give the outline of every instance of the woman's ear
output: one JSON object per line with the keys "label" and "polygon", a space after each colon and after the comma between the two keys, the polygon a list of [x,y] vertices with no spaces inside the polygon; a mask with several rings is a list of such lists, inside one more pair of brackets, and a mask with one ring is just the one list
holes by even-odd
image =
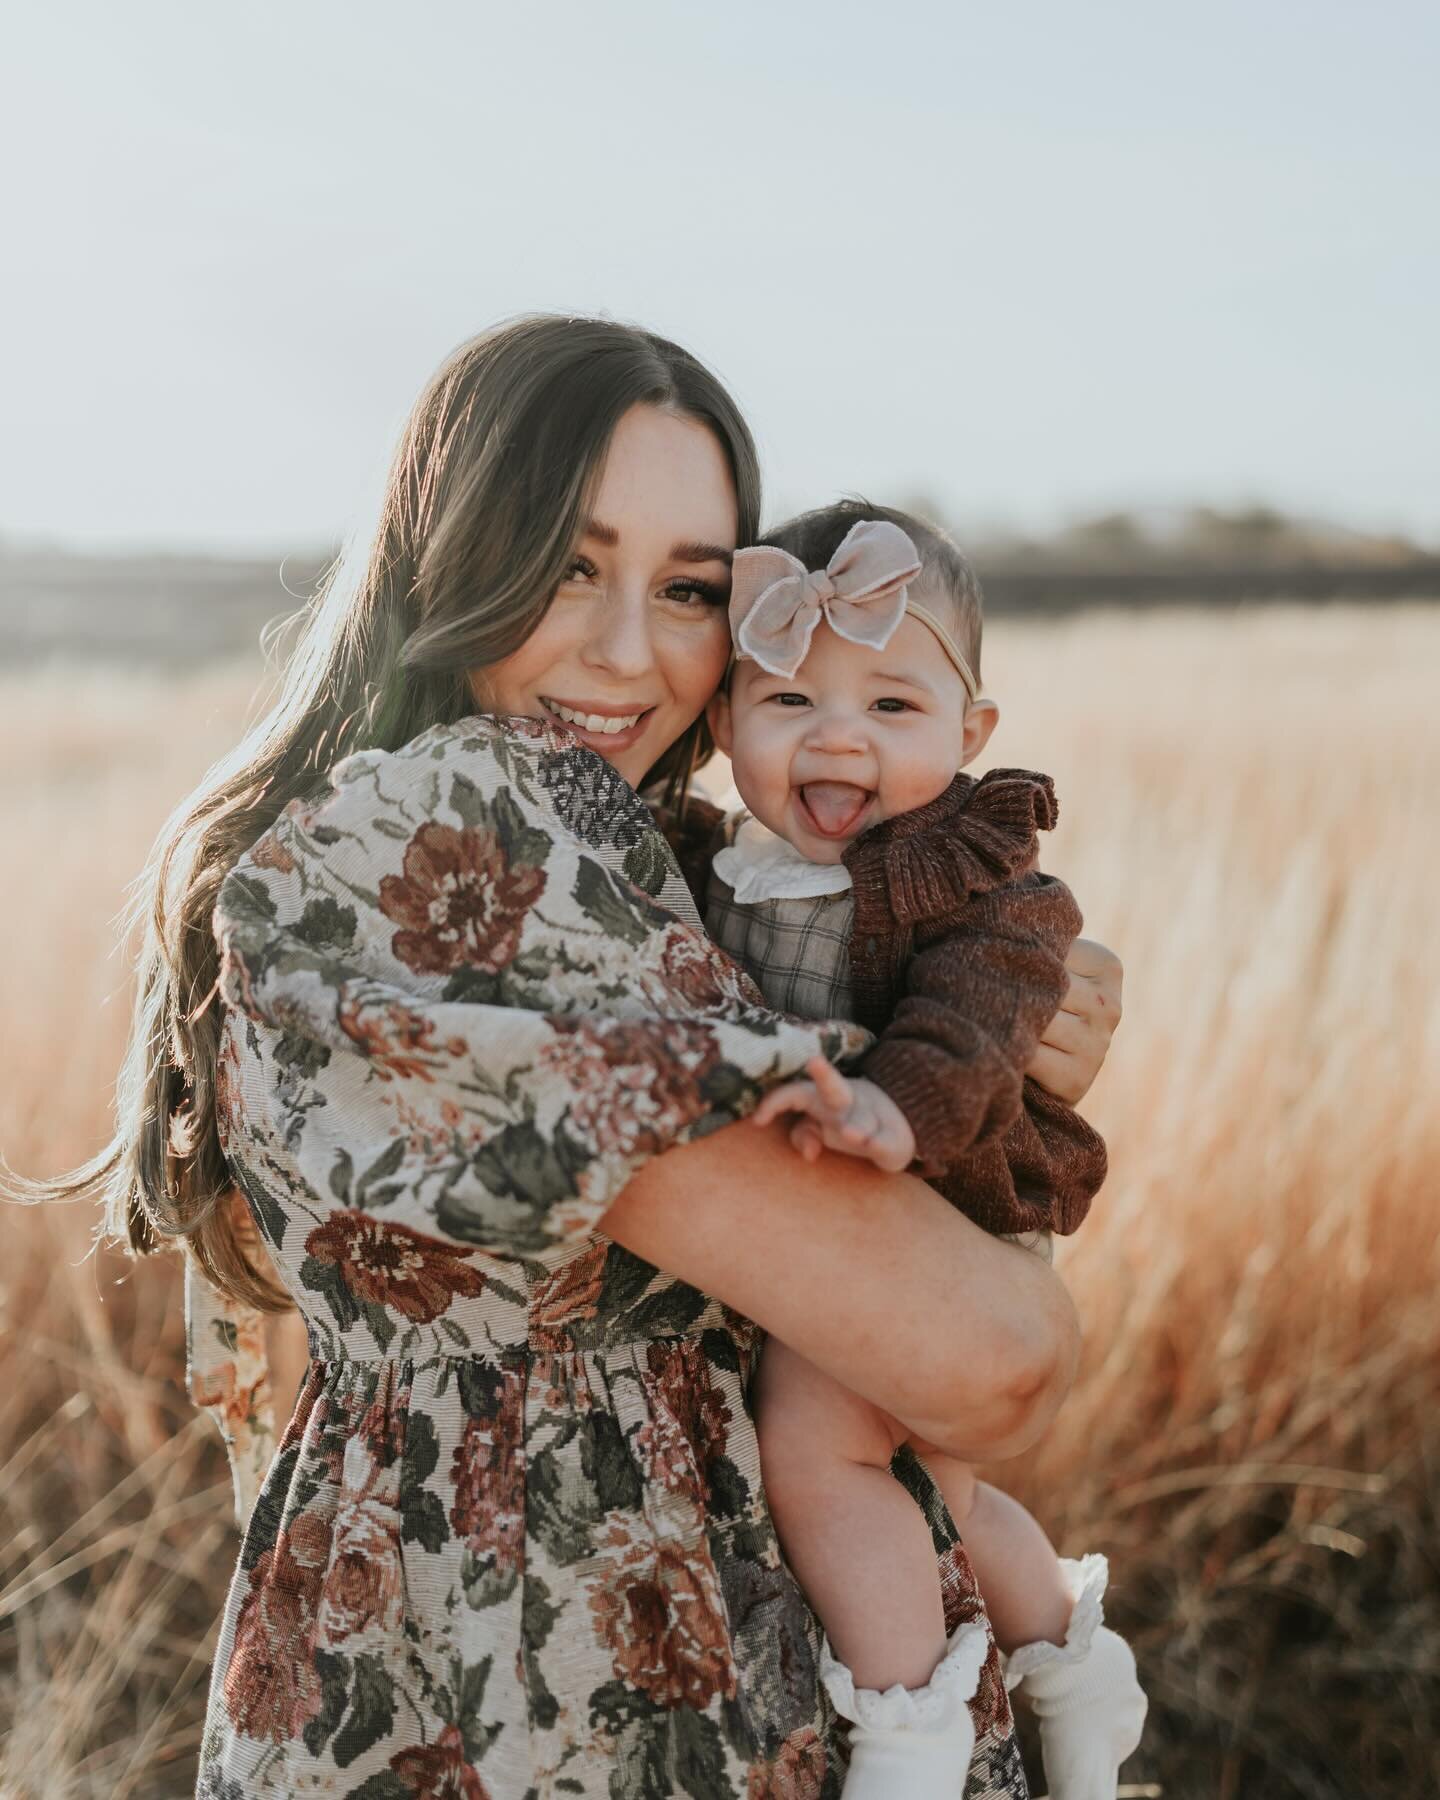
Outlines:
{"label": "woman's ear", "polygon": [[981,697],[970,702],[967,709],[963,731],[961,768],[967,765],[983,752],[999,720],[999,709],[997,703],[987,697]]}
{"label": "woman's ear", "polygon": [[716,692],[707,705],[706,715],[710,730],[720,751],[727,756],[731,754],[732,741],[730,701],[728,691],[721,689]]}

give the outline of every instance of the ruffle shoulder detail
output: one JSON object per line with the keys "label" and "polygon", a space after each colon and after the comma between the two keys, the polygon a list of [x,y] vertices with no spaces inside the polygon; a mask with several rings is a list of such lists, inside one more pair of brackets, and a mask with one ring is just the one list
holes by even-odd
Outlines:
{"label": "ruffle shoulder detail", "polygon": [[950,917],[971,899],[1016,879],[1034,866],[1038,856],[1038,831],[1054,829],[1059,815],[1053,780],[1046,774],[1009,768],[993,770],[977,781],[961,774],[935,802],[884,821],[857,840],[844,857],[857,886],[881,881],[889,908],[898,922],[909,925],[934,917]]}

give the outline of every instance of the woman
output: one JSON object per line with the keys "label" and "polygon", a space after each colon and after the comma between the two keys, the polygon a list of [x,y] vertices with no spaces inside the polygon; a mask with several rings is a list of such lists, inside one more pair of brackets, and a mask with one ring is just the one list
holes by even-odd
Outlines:
{"label": "woman", "polygon": [[[743,1396],[759,1326],[956,1455],[993,1460],[1033,1442],[1060,1403],[1073,1371],[1077,1330],[1065,1295],[1041,1261],[984,1236],[919,1181],[830,1156],[811,1166],[744,1115],[810,1055],[858,1049],[854,1028],[781,1021],[703,937],[676,863],[634,790],[660,783],[674,812],[708,746],[701,715],[727,661],[728,556],[759,528],[758,477],[749,433],[723,388],[675,345],[609,322],[540,318],[513,323],[461,349],[422,396],[402,441],[367,568],[319,601],[274,710],[168,828],[153,869],[153,915],[114,1144],[57,1192],[103,1180],[139,1251],[181,1233],[230,1316],[200,1300],[191,1321],[199,1387],[242,1451],[262,1431],[253,1361],[258,1309],[300,1304],[314,1359],[247,1526],[216,1657],[199,1792],[210,1797],[319,1793],[387,1800],[416,1795],[820,1796],[838,1781],[838,1748],[815,1672],[817,1629],[774,1546]],[[1089,1085],[1114,1019],[1114,960],[1092,950],[1092,971],[1035,1072],[1069,1099]],[[993,1654],[979,1697],[970,1793],[1025,1793]],[[956,1621],[980,1602],[922,1466],[897,1468],[934,1521]]]}

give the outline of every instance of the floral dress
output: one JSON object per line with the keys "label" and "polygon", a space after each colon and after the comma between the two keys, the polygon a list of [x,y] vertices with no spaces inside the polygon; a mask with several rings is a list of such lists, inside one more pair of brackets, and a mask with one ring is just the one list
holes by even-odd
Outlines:
{"label": "floral dress", "polygon": [[[214,1662],[198,1793],[207,1800],[318,1794],[356,1800],[539,1800],[539,1796],[815,1800],[838,1793],[844,1747],[817,1676],[819,1628],[781,1558],[765,1504],[746,1393],[760,1338],[753,1324],[596,1234],[595,1222],[648,1157],[737,1119],[814,1054],[853,1056],[869,1041],[855,1025],[805,1023],[768,1011],[745,975],[706,939],[671,851],[636,793],[567,731],[531,721],[478,718],[427,732],[396,753],[362,752],[339,763],[317,799],[293,803],[226,878],[215,913],[225,1014],[218,1101],[222,1140],[251,1221],[305,1318],[312,1361],[278,1445],[268,1435],[260,1322],[190,1275],[191,1391],[219,1420],[232,1452],[244,1536]],[[1021,1800],[1026,1791],[993,1645],[975,1704],[978,1744],[967,1793]],[[923,1465],[902,1455],[895,1470],[931,1518],[951,1628],[983,1612],[969,1567]]]}

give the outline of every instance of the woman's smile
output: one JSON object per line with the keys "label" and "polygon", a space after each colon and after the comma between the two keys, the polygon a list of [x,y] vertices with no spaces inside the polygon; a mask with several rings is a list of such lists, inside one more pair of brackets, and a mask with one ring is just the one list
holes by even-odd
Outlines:
{"label": "woman's smile", "polygon": [[541,693],[539,700],[545,711],[565,724],[592,747],[612,752],[628,748],[638,742],[655,709],[653,705],[620,707],[597,701],[562,701]]}

